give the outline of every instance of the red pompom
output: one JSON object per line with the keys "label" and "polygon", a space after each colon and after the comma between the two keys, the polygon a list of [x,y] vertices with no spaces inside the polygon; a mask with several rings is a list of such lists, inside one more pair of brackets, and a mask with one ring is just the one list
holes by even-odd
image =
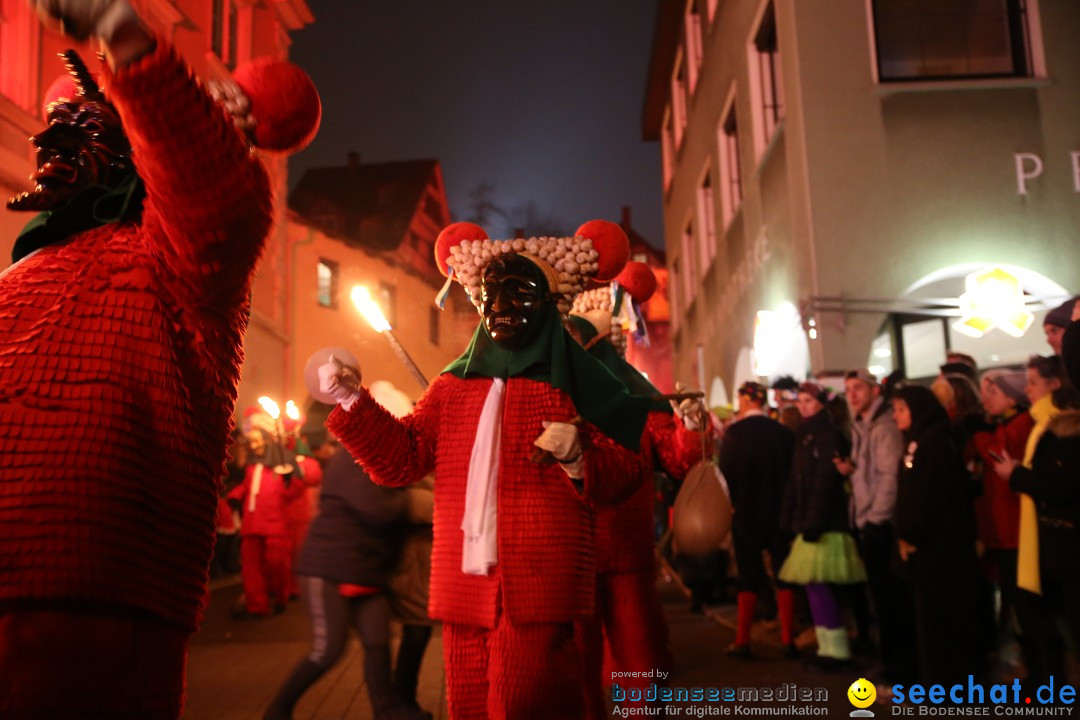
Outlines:
{"label": "red pompom", "polygon": [[57,77],[50,85],[43,96],[42,103],[42,116],[47,119],[49,106],[58,101],[70,101],[76,97],[77,92],[73,78],[70,74],[66,73]]}
{"label": "red pompom", "polygon": [[264,412],[260,406],[256,405],[254,406],[250,406],[244,410],[243,417],[246,419],[258,413]]}
{"label": "red pompom", "polygon": [[233,78],[251,102],[251,112],[256,120],[253,141],[256,147],[269,152],[287,154],[299,151],[314,138],[321,120],[321,101],[315,85],[306,72],[294,64],[263,57],[242,65],[235,71]]}
{"label": "red pompom", "polygon": [[466,240],[486,240],[488,236],[484,229],[474,223],[464,222],[457,222],[448,226],[441,231],[436,241],[434,249],[436,263],[440,271],[444,276],[448,276],[449,270],[447,263],[451,248]]}
{"label": "red pompom", "polygon": [[637,261],[629,261],[616,279],[617,283],[622,286],[634,301],[640,304],[649,300],[656,290],[657,282],[655,275],[652,270],[647,264]]}
{"label": "red pompom", "polygon": [[602,282],[610,282],[619,274],[629,259],[630,251],[628,237],[619,225],[605,220],[592,220],[579,227],[575,234],[592,240],[593,248],[599,253],[598,264],[598,270],[595,275],[595,279]]}

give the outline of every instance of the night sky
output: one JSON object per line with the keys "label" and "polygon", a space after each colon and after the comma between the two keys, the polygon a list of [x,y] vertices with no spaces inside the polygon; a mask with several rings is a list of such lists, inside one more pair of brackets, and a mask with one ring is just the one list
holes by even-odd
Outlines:
{"label": "night sky", "polygon": [[[370,2],[366,0],[308,0],[316,23],[294,34],[291,58],[311,73],[324,100],[322,127],[313,144],[289,162],[292,183],[309,167],[345,165],[347,151],[357,151],[364,163],[429,158],[441,161],[451,211],[456,221],[470,216],[470,193],[484,182],[494,187],[488,199],[508,211],[534,202],[539,215],[566,233],[592,217],[619,221],[622,205],[632,206],[634,227],[653,244],[662,245],[660,160],[658,143],[641,141],[641,116],[656,7],[655,0],[418,0],[402,2]],[[488,225],[492,237],[507,236],[520,222]]]}

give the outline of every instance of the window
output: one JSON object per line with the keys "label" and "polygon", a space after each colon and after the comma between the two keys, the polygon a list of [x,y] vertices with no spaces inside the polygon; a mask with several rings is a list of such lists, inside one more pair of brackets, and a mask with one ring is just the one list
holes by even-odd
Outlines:
{"label": "window", "polygon": [[694,249],[694,233],[693,220],[686,224],[682,235],[681,250],[681,256],[684,262],[683,282],[684,288],[685,305],[688,309],[693,302],[698,280]]}
{"label": "window", "polygon": [[212,7],[211,49],[229,69],[235,69],[237,61],[237,9],[235,0],[213,0]]}
{"label": "window", "polygon": [[35,30],[36,15],[33,10],[24,0],[0,0],[0,69],[0,93],[20,107],[38,117],[37,90],[35,82],[38,72],[39,40],[40,33]]}
{"label": "window", "polygon": [[781,65],[776,22],[773,4],[771,0],[764,6],[760,20],[752,37],[749,50],[750,84],[755,119],[754,132],[756,156],[760,159],[784,115],[784,107]]}
{"label": "window", "polygon": [[708,22],[711,23],[715,17],[718,1],[719,0],[705,0]]}
{"label": "window", "polygon": [[685,53],[680,50],[676,65],[676,69],[671,81],[671,102],[674,133],[674,145],[675,149],[680,148],[687,123],[686,80],[686,62]]}
{"label": "window", "polygon": [[439,325],[442,312],[438,307],[433,306],[429,306],[429,341],[433,346],[438,346],[440,340]]}
{"label": "window", "polygon": [[640,262],[646,264],[648,263],[648,254],[643,252],[633,253],[632,261],[636,262]]}
{"label": "window", "polygon": [[671,307],[671,317],[673,326],[677,328],[680,318],[679,312],[681,304],[679,301],[679,294],[676,289],[679,280],[682,276],[679,259],[675,258],[672,263],[671,272],[671,284],[672,290],[669,296],[669,300]]}
{"label": "window", "polygon": [[711,172],[707,172],[704,177],[697,193],[697,219],[701,234],[700,255],[703,274],[707,273],[710,265],[716,254],[715,208],[714,201],[714,193]]}
{"label": "window", "polygon": [[671,107],[669,106],[665,114],[662,129],[661,145],[662,157],[663,187],[666,192],[670,186],[673,177],[674,169],[674,143]]}
{"label": "window", "polygon": [[987,77],[1021,77],[1034,75],[1028,7],[1028,0],[874,0],[872,4],[879,79],[883,82],[895,81]]}
{"label": "window", "polygon": [[380,281],[376,299],[386,318],[391,327],[396,326],[396,287],[384,281]]}
{"label": "window", "polygon": [[720,191],[722,226],[725,231],[729,226],[741,204],[743,195],[739,154],[739,146],[735,104],[735,97],[733,92],[729,97],[726,111],[722,116],[718,134],[720,181]]}
{"label": "window", "polygon": [[337,308],[338,284],[338,263],[320,258],[317,264],[317,301],[320,306],[331,308]]}
{"label": "window", "polygon": [[697,0],[689,0],[684,16],[684,48],[688,61],[689,91],[691,95],[695,92],[702,61],[702,36],[701,17],[697,9]]}

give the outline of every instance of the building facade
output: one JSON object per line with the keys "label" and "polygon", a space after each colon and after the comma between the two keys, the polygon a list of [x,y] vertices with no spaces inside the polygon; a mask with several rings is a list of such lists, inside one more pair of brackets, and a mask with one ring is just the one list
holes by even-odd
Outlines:
{"label": "building facade", "polygon": [[308,169],[289,196],[288,240],[289,336],[293,340],[287,361],[288,395],[299,403],[308,396],[303,374],[308,357],[324,347],[342,347],[359,359],[365,384],[386,379],[415,400],[423,389],[401,361],[386,338],[380,336],[359,313],[349,297],[353,286],[364,285],[379,305],[401,344],[429,381],[464,350],[481,319],[462,288],[455,283],[442,310],[434,302],[445,279],[434,264],[434,244],[439,232],[451,221],[439,162],[430,160],[362,164],[358,155],[350,152],[346,166]]}
{"label": "building facade", "polygon": [[[732,388],[747,378],[833,376],[848,368],[871,365],[881,375],[898,368],[914,378],[935,374],[948,348],[969,352],[985,367],[1022,362],[1030,352],[1050,352],[1042,340],[1041,313],[1080,288],[1080,133],[1080,49],[1073,39],[1080,26],[1080,6],[1067,0],[995,0],[978,4],[956,0],[661,0],[643,116],[644,138],[659,141],[662,157],[666,247],[670,271],[675,377],[686,383]],[[1023,337],[1003,318],[1011,310],[1035,315]],[[999,318],[996,329],[978,321],[983,315]]]}
{"label": "building facade", "polygon": [[[288,60],[290,34],[315,20],[304,0],[139,0],[134,3],[153,30],[173,44],[200,77],[207,79],[224,78],[240,64],[262,56]],[[6,199],[28,188],[28,179],[36,166],[33,149],[27,138],[44,128],[41,100],[47,87],[65,71],[56,54],[72,46],[71,41],[43,28],[26,0],[0,0],[0,194]],[[286,264],[288,260],[285,217],[286,167],[285,158],[263,156],[274,190],[276,223],[257,273],[252,298],[252,315],[245,342],[246,363],[239,391],[238,408],[242,409],[264,394],[279,396],[285,392],[290,341]],[[0,210],[0,257],[9,258],[18,233],[30,218],[27,214]],[[75,46],[93,70],[96,47],[85,44]]]}

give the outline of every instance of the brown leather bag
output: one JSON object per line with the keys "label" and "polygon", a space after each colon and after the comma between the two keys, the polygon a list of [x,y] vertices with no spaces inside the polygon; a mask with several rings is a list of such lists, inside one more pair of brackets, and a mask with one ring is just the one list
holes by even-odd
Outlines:
{"label": "brown leather bag", "polygon": [[672,521],[674,551],[678,554],[693,556],[704,556],[721,549],[731,529],[732,509],[726,483],[717,465],[710,460],[697,463],[687,474],[675,499]]}

